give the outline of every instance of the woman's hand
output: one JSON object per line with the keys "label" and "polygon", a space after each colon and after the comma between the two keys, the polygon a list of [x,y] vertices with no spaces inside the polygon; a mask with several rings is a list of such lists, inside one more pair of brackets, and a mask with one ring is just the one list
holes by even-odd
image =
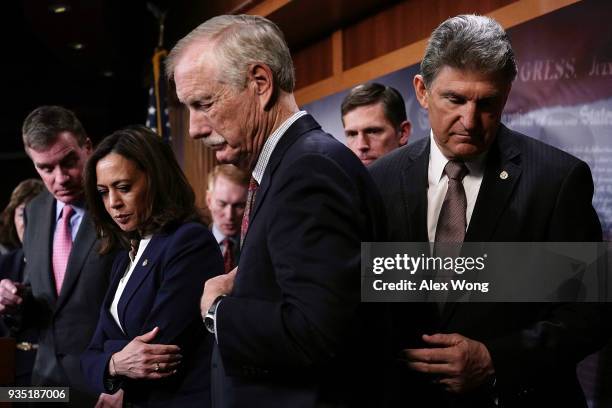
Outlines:
{"label": "woman's hand", "polygon": [[179,347],[174,345],[148,344],[155,338],[159,331],[157,326],[153,330],[140,336],[135,337],[131,342],[120,351],[112,355],[109,365],[109,374],[112,376],[120,375],[134,379],[161,379],[172,375],[176,373],[176,369],[180,363],[182,358]]}

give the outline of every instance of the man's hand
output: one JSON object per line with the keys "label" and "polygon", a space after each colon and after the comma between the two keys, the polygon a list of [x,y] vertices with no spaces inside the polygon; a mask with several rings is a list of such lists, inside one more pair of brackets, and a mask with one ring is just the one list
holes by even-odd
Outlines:
{"label": "man's hand", "polygon": [[175,345],[149,344],[155,338],[159,331],[159,327],[155,327],[152,331],[136,337],[121,350],[113,355],[109,364],[109,374],[113,375],[120,375],[134,379],[158,379],[167,377],[176,373],[176,368],[180,364],[182,357],[179,347]]}
{"label": "man's hand", "polygon": [[408,365],[412,370],[433,375],[432,380],[444,386],[448,392],[461,393],[480,386],[495,373],[490,354],[485,345],[479,342],[455,333],[456,334],[445,334],[423,335],[423,340],[436,348],[410,349],[404,350]]}
{"label": "man's hand", "polygon": [[226,295],[230,293],[233,287],[235,277],[237,272],[237,268],[235,268],[226,274],[220,275],[207,280],[204,285],[204,289],[200,305],[202,319],[206,315],[209,309],[216,298],[221,295]]}
{"label": "man's hand", "polygon": [[12,281],[8,279],[4,279],[0,281],[0,314],[10,314],[16,312],[18,307],[23,301],[22,295],[24,287],[24,285],[20,283]]}
{"label": "man's hand", "polygon": [[123,390],[121,389],[116,392],[117,393],[111,394],[103,394],[105,393],[100,394],[99,398],[94,408],[121,408],[123,405]]}

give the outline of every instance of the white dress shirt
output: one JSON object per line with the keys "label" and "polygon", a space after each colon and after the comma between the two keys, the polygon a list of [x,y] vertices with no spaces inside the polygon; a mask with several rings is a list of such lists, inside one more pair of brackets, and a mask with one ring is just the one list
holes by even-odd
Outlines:
{"label": "white dress shirt", "polygon": [[110,312],[118,326],[119,326],[124,333],[126,333],[121,325],[118,313],[118,304],[125,288],[140,258],[147,246],[150,241],[152,236],[148,236],[140,240],[139,247],[136,256],[132,259],[130,254],[130,262],[125,272],[118,285],[110,308]]}

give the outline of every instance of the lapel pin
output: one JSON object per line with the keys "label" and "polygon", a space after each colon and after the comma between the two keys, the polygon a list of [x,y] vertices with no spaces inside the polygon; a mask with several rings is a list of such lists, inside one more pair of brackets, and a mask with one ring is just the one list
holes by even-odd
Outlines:
{"label": "lapel pin", "polygon": [[499,175],[500,179],[505,180],[509,177],[509,175],[507,171],[503,170]]}
{"label": "lapel pin", "polygon": [[142,264],[142,266],[146,266],[148,263],[148,259],[145,259]]}

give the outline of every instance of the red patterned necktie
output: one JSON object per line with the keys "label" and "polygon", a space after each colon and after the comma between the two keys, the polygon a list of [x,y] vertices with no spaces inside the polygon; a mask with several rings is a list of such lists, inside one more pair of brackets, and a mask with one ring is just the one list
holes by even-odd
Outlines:
{"label": "red patterned necktie", "polygon": [[53,243],[52,264],[57,295],[59,296],[65,275],[67,265],[72,246],[72,240],[70,220],[74,210],[70,205],[65,205],[62,211],[62,214],[56,229]]}
{"label": "red patterned necktie", "polygon": [[234,244],[232,240],[226,237],[222,242],[224,246],[224,269],[225,273],[230,272],[235,266],[234,261],[234,257],[233,253],[235,248],[233,248]]}
{"label": "red patterned necktie", "polygon": [[244,243],[244,241],[249,225],[249,221],[250,215],[255,199],[256,194],[259,187],[259,185],[255,179],[251,177],[249,184],[246,204],[241,225],[241,238],[240,242],[241,248]]}

